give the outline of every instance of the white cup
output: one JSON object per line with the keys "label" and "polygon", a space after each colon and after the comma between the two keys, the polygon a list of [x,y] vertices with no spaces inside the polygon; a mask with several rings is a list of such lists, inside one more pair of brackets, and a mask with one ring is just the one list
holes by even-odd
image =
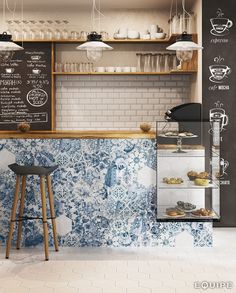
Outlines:
{"label": "white cup", "polygon": [[105,72],[105,67],[96,67],[95,70],[97,72]]}
{"label": "white cup", "polygon": [[131,71],[131,67],[122,67],[122,72],[130,72]]}
{"label": "white cup", "polygon": [[106,67],[105,70],[107,72],[114,72],[115,71],[115,67]]}
{"label": "white cup", "polygon": [[144,34],[140,36],[142,40],[143,39],[146,40],[150,39],[150,34]]}
{"label": "white cup", "polygon": [[120,28],[119,30],[119,34],[124,36],[127,37],[128,33],[128,29],[126,28]]}
{"label": "white cup", "polygon": [[122,72],[122,68],[120,67],[116,67],[115,70],[115,72]]}
{"label": "white cup", "polygon": [[154,34],[157,33],[157,25],[153,24],[150,26],[150,34]]}
{"label": "white cup", "polygon": [[131,39],[138,39],[140,37],[140,33],[137,31],[133,30],[129,30],[128,33],[128,38]]}

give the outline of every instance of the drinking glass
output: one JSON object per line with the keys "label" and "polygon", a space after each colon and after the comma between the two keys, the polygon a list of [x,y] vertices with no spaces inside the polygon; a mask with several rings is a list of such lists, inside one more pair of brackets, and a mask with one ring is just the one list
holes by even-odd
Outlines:
{"label": "drinking glass", "polygon": [[155,71],[159,73],[160,71],[161,73],[160,64],[160,53],[157,53],[156,58],[156,62]]}
{"label": "drinking glass", "polygon": [[164,53],[164,72],[169,72],[170,70],[170,54],[166,53]]}
{"label": "drinking glass", "polygon": [[160,67],[160,72],[164,72],[165,66],[165,58],[163,53],[160,53],[159,58],[160,63],[159,61]]}
{"label": "drinking glass", "polygon": [[143,72],[142,56],[142,54],[140,53],[138,53],[136,54],[137,58],[137,72]]}
{"label": "drinking glass", "polygon": [[149,53],[145,54],[144,55],[144,72],[151,72],[151,54]]}
{"label": "drinking glass", "polygon": [[79,39],[80,35],[77,31],[71,31],[71,39],[75,40],[78,39]]}

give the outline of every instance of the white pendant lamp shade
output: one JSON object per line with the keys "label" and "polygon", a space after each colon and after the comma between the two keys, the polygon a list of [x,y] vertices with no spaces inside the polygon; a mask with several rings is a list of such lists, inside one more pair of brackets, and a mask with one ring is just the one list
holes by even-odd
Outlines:
{"label": "white pendant lamp shade", "polygon": [[20,46],[14,43],[11,38],[11,35],[9,35],[5,32],[2,33],[4,34],[0,34],[0,63],[3,63],[7,62],[11,60],[13,56],[15,51],[23,50],[24,49]]}
{"label": "white pendant lamp shade", "polygon": [[0,34],[0,51],[16,51],[23,50],[23,47],[22,47],[18,45],[12,41],[12,36],[7,34],[6,32],[2,32],[4,33]]}
{"label": "white pendant lamp shade", "polygon": [[168,50],[182,51],[191,50],[199,50],[203,49],[203,47],[191,41],[177,41],[177,42],[167,47]]}
{"label": "white pendant lamp shade", "polygon": [[86,55],[88,60],[92,62],[96,62],[100,60],[102,58],[103,52],[103,51],[112,50],[113,48],[103,42],[102,41],[101,35],[100,35],[95,32],[91,32],[88,36],[87,38],[87,42],[86,42],[75,48],[78,50],[82,50],[86,51]]}
{"label": "white pendant lamp shade", "polygon": [[86,42],[76,48],[78,50],[110,50],[114,49],[110,46],[101,41],[90,41]]}
{"label": "white pendant lamp shade", "polygon": [[194,50],[202,50],[203,48],[203,47],[193,42],[191,34],[187,34],[187,32],[183,32],[183,34],[179,37],[177,38],[175,43],[167,47],[167,50],[172,50],[176,51],[176,55],[179,61],[189,61],[192,59]]}

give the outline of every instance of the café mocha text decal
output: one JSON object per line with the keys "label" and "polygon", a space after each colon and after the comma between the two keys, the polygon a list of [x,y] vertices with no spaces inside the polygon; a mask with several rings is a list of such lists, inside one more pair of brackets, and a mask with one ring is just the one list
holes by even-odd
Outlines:
{"label": "caf\u00e9 mocha text decal", "polygon": [[46,43],[24,43],[24,50],[14,54],[12,60],[7,63],[0,64],[0,130],[17,130],[17,124],[21,122],[28,122],[31,126],[31,130],[51,130],[51,45]]}
{"label": "caf\u00e9 mocha text decal", "polygon": [[[216,124],[212,123],[217,120],[218,129],[220,136],[221,147],[220,152],[220,174],[219,174],[221,186],[221,219],[218,225],[223,226],[236,226],[236,216],[235,212],[236,202],[236,154],[236,115],[235,111],[236,107],[236,101],[235,97],[236,89],[235,77],[236,71],[236,55],[233,48],[236,48],[236,0],[230,0],[224,1],[220,0],[203,0],[203,48],[203,104],[204,118],[209,120],[212,127]],[[210,136],[214,129],[210,129]]]}

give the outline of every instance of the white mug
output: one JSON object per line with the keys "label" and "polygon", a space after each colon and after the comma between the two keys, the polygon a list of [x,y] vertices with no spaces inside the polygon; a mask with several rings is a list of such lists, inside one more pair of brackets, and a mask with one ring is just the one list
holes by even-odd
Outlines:
{"label": "white mug", "polygon": [[106,67],[105,70],[107,72],[114,72],[115,71],[115,67]]}
{"label": "white mug", "polygon": [[105,72],[105,67],[96,67],[95,70],[97,72]]}
{"label": "white mug", "polygon": [[120,67],[116,67],[115,70],[115,72],[122,72],[122,68]]}
{"label": "white mug", "polygon": [[157,25],[154,24],[150,26],[150,33],[153,34],[157,33]]}
{"label": "white mug", "polygon": [[122,67],[122,72],[130,72],[131,70],[131,68],[126,66],[127,67]]}

